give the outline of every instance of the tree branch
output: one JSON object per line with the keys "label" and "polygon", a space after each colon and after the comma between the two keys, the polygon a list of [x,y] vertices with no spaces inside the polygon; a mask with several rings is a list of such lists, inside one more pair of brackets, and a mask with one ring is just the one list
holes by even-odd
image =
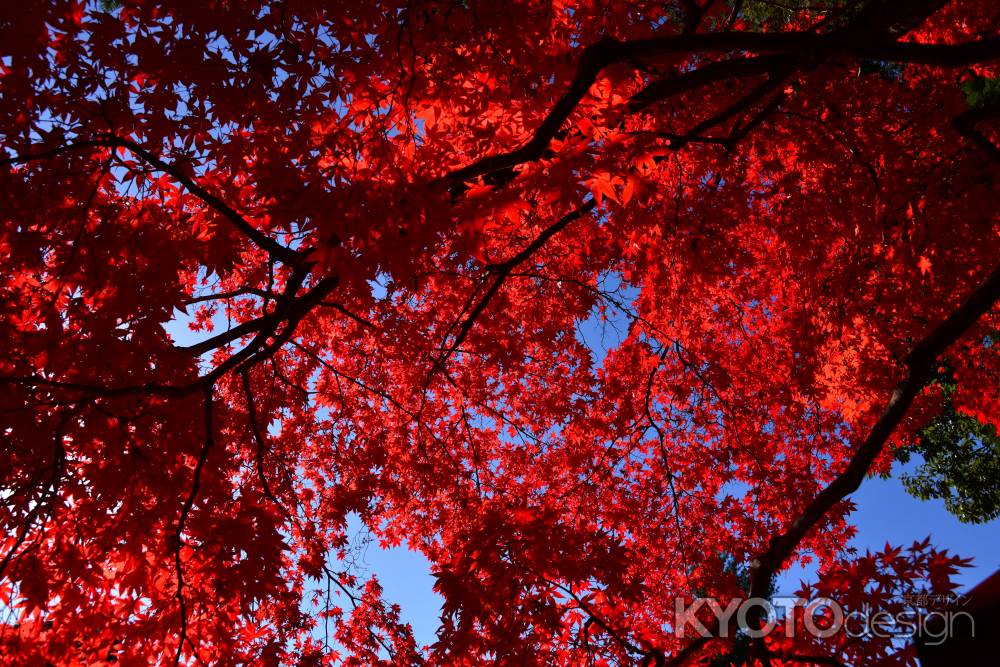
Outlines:
{"label": "tree branch", "polygon": [[449,334],[457,325],[458,331],[450,344],[435,364],[435,368],[441,367],[462,344],[475,323],[485,310],[513,269],[528,259],[558,232],[596,207],[596,200],[592,199],[573,211],[567,214],[545,229],[526,247],[509,259],[501,263],[487,265],[487,273],[496,276],[487,291],[464,319],[449,328]]}
{"label": "tree branch", "polygon": [[258,424],[256,407],[250,381],[248,369],[244,369],[240,374],[247,407],[247,417],[249,426],[254,437],[256,446],[255,461],[256,472],[264,494],[284,515],[289,516],[289,512],[279,501],[274,494],[266,478],[264,470],[264,451],[266,444],[265,437]]}
{"label": "tree branch", "polygon": [[989,276],[966,300],[941,323],[915,345],[905,360],[907,371],[905,377],[897,386],[879,418],[842,473],[814,497],[802,513],[780,534],[772,538],[766,550],[750,563],[750,584],[749,597],[766,597],[774,576],[809,531],[838,503],[857,490],[874,462],[922,388],[932,379],[939,357],[1000,300],[1000,266]]}
{"label": "tree branch", "polygon": [[[622,42],[609,37],[584,48],[576,73],[567,89],[544,118],[529,140],[514,150],[487,156],[447,174],[444,178],[453,183],[460,183],[540,159],[565,122],[583,99],[603,69],[617,63],[688,53],[738,53],[743,52],[822,59],[837,56],[949,67],[958,67],[1000,57],[1000,38],[995,37],[954,45],[901,42],[888,38],[874,38],[869,35],[859,36],[856,30],[846,29],[827,34],[811,32],[763,33],[740,32],[692,33]],[[658,99],[663,99],[675,86],[681,92],[709,82],[763,73],[764,68],[746,63],[747,58],[737,58],[707,65],[651,86],[661,85],[663,90]],[[631,106],[631,111],[638,111],[649,105]],[[750,58],[751,63],[762,60]]]}
{"label": "tree branch", "polygon": [[262,317],[247,321],[200,342],[178,348],[193,355],[197,356],[238,339],[241,337],[260,330],[270,324],[275,323],[274,315],[267,315]]}
{"label": "tree branch", "polygon": [[210,385],[205,392],[205,440],[194,469],[191,487],[188,495],[183,505],[173,537],[173,546],[176,581],[175,596],[178,602],[180,614],[181,629],[174,661],[175,667],[179,666],[182,655],[184,643],[187,639],[187,615],[186,604],[183,592],[184,586],[183,568],[181,556],[181,549],[184,543],[183,534],[187,520],[197,498],[200,488],[201,475],[209,454],[214,444],[213,419],[213,389]]}
{"label": "tree branch", "polygon": [[48,158],[64,153],[100,147],[109,148],[124,148],[133,153],[158,170],[171,176],[205,204],[230,221],[234,226],[259,247],[274,257],[288,264],[300,264],[303,260],[303,256],[293,250],[282,245],[259,230],[227,204],[201,186],[176,166],[163,160],[133,141],[113,135],[99,135],[93,139],[76,141],[59,147],[34,153],[23,154],[0,160],[0,166],[15,165]]}

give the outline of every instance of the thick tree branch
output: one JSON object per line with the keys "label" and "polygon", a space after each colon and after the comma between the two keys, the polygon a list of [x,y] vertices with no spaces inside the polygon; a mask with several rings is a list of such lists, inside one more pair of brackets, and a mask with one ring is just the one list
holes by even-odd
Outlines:
{"label": "thick tree branch", "polygon": [[265,327],[277,323],[273,315],[269,315],[247,321],[200,342],[178,348],[195,356],[200,355],[231,342],[251,333],[259,331]]}
{"label": "thick tree branch", "polygon": [[[954,45],[901,42],[885,37],[872,37],[855,28],[826,34],[811,32],[765,33],[727,32],[676,35],[623,42],[608,37],[583,49],[575,76],[567,89],[548,113],[528,141],[513,151],[491,155],[448,173],[446,179],[454,183],[460,183],[540,159],[565,122],[583,99],[602,71],[612,65],[633,60],[646,60],[675,54],[740,53],[770,54],[774,56],[824,59],[836,56],[948,67],[958,67],[1000,57],[1000,38],[990,38]],[[704,66],[656,84],[663,89],[656,99],[662,99],[710,82],[762,73],[767,69],[759,64],[771,60],[756,58],[736,58]],[[649,105],[629,102],[634,112]],[[644,91],[638,94],[643,101],[654,96]]]}
{"label": "thick tree branch", "polygon": [[[293,297],[306,277],[303,270],[293,279],[273,314],[267,318],[252,320],[246,331],[237,327],[209,340],[217,343],[220,339],[232,340],[238,337],[233,331],[240,330],[240,335],[258,331],[254,339],[211,371],[187,384],[171,385],[148,383],[108,387],[80,382],[68,382],[36,376],[14,376],[0,377],[0,383],[49,388],[79,392],[86,395],[106,398],[131,395],[156,395],[182,397],[210,387],[223,376],[233,370],[247,369],[271,357],[291,338],[300,322],[334,290],[339,282],[339,276],[326,277],[299,297]],[[180,348],[193,353],[204,353],[208,340],[187,348]],[[276,329],[283,321],[284,325],[280,332]]]}
{"label": "thick tree branch", "polygon": [[208,301],[219,300],[225,300],[247,296],[256,296],[265,299],[270,299],[273,295],[268,291],[261,289],[249,287],[246,287],[225,292],[208,294],[197,296],[192,296],[184,301],[184,305],[191,305]]}
{"label": "thick tree branch", "polygon": [[743,58],[714,62],[670,78],[654,81],[629,98],[627,105],[630,111],[635,112],[643,111],[656,103],[712,83],[734,79],[766,75],[772,67],[776,67],[784,59],[772,56],[760,56],[762,57]]}
{"label": "thick tree branch", "polygon": [[857,490],[874,462],[922,388],[932,379],[940,356],[957,341],[986,313],[1000,301],[1000,266],[989,276],[957,309],[913,347],[906,359],[907,372],[904,378],[896,388],[879,418],[842,473],[818,494],[784,532],[772,538],[766,550],[750,563],[750,597],[766,597],[774,576],[810,530],[815,527],[835,505]]}
{"label": "thick tree branch", "polygon": [[[290,301],[286,308],[275,312],[276,321],[285,321],[285,327],[279,332],[272,330],[262,330],[248,345],[232,356],[228,358],[201,380],[210,384],[233,369],[246,369],[272,356],[291,338],[300,322],[334,290],[339,283],[339,276],[331,276],[321,280],[299,298]],[[270,343],[264,344],[270,336],[274,336]]]}

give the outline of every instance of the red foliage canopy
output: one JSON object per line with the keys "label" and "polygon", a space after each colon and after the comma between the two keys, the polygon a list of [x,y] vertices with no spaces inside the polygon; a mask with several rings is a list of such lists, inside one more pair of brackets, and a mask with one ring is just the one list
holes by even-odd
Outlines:
{"label": "red foliage canopy", "polygon": [[[849,494],[942,405],[932,379],[945,360],[958,379],[955,406],[1000,426],[996,302],[1000,297],[997,99],[967,96],[970,83],[995,83],[1000,11],[988,0],[722,0],[535,2],[228,2],[3,3],[0,25],[0,341],[1,598],[7,613],[0,648],[6,664],[417,664],[673,664],[734,650],[733,638],[680,638],[669,626],[678,596],[767,596],[775,573],[806,558],[823,566],[816,590],[854,604],[890,587],[947,589],[958,559],[923,545],[859,559],[847,554]],[[420,648],[375,582],[341,571],[351,513],[388,545],[406,540],[431,560],[444,606],[437,643]],[[744,658],[763,663],[869,664],[910,659],[891,641],[802,637],[754,641]],[[201,341],[182,346],[164,329],[180,310]]]}

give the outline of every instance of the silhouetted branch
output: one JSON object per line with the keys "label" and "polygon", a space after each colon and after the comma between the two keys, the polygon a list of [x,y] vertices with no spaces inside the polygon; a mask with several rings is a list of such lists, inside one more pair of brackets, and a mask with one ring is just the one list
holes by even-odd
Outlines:
{"label": "silhouetted branch", "polygon": [[169,175],[184,186],[188,191],[209,207],[230,221],[233,225],[258,246],[276,258],[289,264],[300,264],[304,258],[297,252],[280,244],[259,230],[227,204],[201,186],[177,166],[167,162],[131,140],[113,135],[99,135],[91,139],[80,140],[47,150],[0,159],[0,166],[21,164],[48,158],[64,153],[101,147],[108,148],[124,148],[133,153],[158,170]]}

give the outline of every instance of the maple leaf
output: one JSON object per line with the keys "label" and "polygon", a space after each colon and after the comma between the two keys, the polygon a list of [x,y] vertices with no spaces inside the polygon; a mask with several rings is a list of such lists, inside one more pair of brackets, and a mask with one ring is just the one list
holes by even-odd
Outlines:
{"label": "maple leaf", "polygon": [[593,195],[596,202],[601,205],[605,197],[618,203],[618,195],[615,188],[615,185],[622,183],[622,179],[605,172],[597,174],[584,182]]}

